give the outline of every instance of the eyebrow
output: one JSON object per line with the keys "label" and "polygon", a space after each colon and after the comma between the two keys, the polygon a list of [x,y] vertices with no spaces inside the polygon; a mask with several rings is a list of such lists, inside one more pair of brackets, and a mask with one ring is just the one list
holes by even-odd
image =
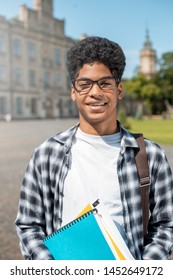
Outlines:
{"label": "eyebrow", "polygon": [[77,78],[75,79],[78,80],[88,80],[97,81],[101,79],[112,78],[116,79],[112,76],[104,76],[102,77],[98,78],[100,79],[93,80],[90,78],[83,77]]}

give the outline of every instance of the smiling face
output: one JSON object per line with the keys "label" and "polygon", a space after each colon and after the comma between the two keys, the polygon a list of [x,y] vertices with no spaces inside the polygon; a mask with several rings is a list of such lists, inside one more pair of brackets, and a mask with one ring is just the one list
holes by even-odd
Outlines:
{"label": "smiling face", "polygon": [[[115,133],[117,130],[116,114],[117,100],[122,98],[122,86],[120,82],[117,87],[115,82],[115,88],[111,90],[106,91],[106,90],[103,91],[95,82],[90,91],[86,94],[81,94],[72,86],[71,96],[74,102],[75,101],[79,111],[80,128],[83,132],[91,134],[108,135]],[[103,64],[98,62],[95,62],[91,64],[85,64],[80,70],[77,79],[86,79],[97,80],[101,79],[105,77],[112,77],[112,74],[108,67]]]}

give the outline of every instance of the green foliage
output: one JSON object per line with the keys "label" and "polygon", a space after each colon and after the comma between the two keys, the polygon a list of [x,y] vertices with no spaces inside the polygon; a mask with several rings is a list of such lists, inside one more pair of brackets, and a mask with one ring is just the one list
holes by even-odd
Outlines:
{"label": "green foliage", "polygon": [[162,69],[162,71],[166,71],[169,70],[167,71],[173,70],[173,52],[168,52],[163,54],[162,55],[162,56],[160,60],[159,61],[160,69]]}
{"label": "green foliage", "polygon": [[121,123],[126,129],[130,129],[131,127],[130,123],[127,117],[126,111],[122,109],[118,112],[118,119]]}
{"label": "green foliage", "polygon": [[152,100],[156,98],[160,95],[160,89],[156,84],[152,83],[148,83],[142,87],[141,90],[141,95],[145,101],[146,100],[148,100],[146,99]]}
{"label": "green foliage", "polygon": [[166,110],[165,103],[166,100],[173,105],[173,52],[164,53],[159,61],[159,71],[149,79],[143,74],[139,73],[131,79],[124,82],[124,87],[126,94],[133,97],[136,101],[141,102],[147,104],[148,110],[152,114],[162,114]]}
{"label": "green foliage", "polygon": [[165,100],[168,100],[170,104],[172,104],[173,106],[173,52],[167,52],[169,53],[164,53],[159,61],[160,69],[157,74],[153,77],[153,81],[159,86],[161,91],[160,100],[164,103]]}
{"label": "green foliage", "polygon": [[146,85],[148,81],[145,75],[140,73],[138,74],[131,79],[126,81],[124,84],[124,88],[126,93],[133,96],[137,101],[142,100],[142,93],[141,91],[142,87]]}

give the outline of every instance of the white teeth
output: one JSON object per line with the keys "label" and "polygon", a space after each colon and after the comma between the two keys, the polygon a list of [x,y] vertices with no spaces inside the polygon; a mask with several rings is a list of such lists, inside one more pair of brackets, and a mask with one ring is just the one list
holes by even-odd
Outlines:
{"label": "white teeth", "polygon": [[91,106],[102,106],[106,104],[104,103],[98,103],[94,104],[88,104]]}

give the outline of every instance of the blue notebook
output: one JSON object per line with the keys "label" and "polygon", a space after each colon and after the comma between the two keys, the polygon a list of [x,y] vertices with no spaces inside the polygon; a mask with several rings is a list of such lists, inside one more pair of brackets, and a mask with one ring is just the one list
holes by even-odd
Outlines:
{"label": "blue notebook", "polygon": [[116,255],[104,231],[104,229],[99,223],[97,217],[97,212],[95,209],[86,213],[80,217],[74,220],[61,228],[54,233],[44,239],[44,243],[51,253],[55,260],[116,260]]}

